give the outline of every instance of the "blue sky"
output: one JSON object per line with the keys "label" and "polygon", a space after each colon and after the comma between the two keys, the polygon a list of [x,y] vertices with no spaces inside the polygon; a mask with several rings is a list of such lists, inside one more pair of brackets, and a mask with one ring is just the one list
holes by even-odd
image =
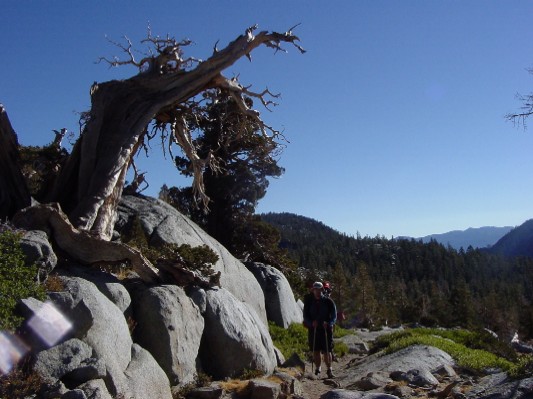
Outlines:
{"label": "blue sky", "polygon": [[[0,16],[0,101],[5,107],[22,144],[43,144],[52,140],[51,130],[64,127],[78,133],[77,113],[90,107],[89,89],[92,83],[129,77],[136,71],[128,68],[110,69],[94,62],[101,56],[121,55],[118,49],[109,44],[104,35],[118,42],[123,34],[137,42],[145,37],[148,21],[154,34],[193,39],[194,44],[186,49],[188,55],[206,59],[217,41],[219,49],[257,22],[260,29],[282,31],[300,23],[296,31],[308,53],[302,55],[289,46],[287,55],[262,48],[252,54],[253,62],[240,61],[225,72],[226,76],[240,75],[241,83],[283,94],[274,112],[263,111],[264,120],[284,131],[289,143],[278,163],[287,170],[283,177],[273,180],[257,211],[290,212],[311,217],[349,235],[420,236],[471,227],[517,225],[533,217],[533,131],[517,128],[503,119],[505,114],[519,109],[515,94],[533,92],[533,77],[526,69],[533,66],[533,1],[480,1],[385,0],[363,1],[169,1],[161,3],[142,1],[51,1],[3,0]],[[150,180],[149,194],[156,195],[162,184],[177,185],[186,184],[176,173],[169,159],[161,158],[159,144],[154,143],[149,159],[137,163]]]}

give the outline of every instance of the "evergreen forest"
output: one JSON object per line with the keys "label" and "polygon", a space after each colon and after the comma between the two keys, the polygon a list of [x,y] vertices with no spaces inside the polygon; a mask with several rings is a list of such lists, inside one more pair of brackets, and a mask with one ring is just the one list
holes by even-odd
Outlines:
{"label": "evergreen forest", "polygon": [[309,283],[315,279],[330,280],[332,287],[332,297],[336,302],[338,310],[344,312],[346,319],[338,322],[346,327],[356,326],[372,328],[387,325],[391,326],[403,323],[410,323],[433,327],[461,327],[474,329],[487,328],[506,338],[518,331],[523,339],[533,338],[533,259],[528,257],[506,257],[470,247],[456,250],[433,241],[426,243],[412,239],[389,239],[379,236],[374,237],[348,236],[312,219],[288,213],[270,213],[261,215],[261,219],[278,229],[281,235],[279,245],[299,265],[289,278],[300,298],[306,293]]}

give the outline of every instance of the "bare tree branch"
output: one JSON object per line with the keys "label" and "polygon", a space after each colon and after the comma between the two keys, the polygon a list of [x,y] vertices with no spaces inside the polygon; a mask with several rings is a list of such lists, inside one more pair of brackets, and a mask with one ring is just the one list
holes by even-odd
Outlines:
{"label": "bare tree branch", "polygon": [[505,119],[512,122],[516,126],[522,125],[524,129],[527,129],[527,125],[526,121],[533,113],[533,94],[526,95],[526,96],[518,94],[517,93],[516,98],[523,103],[520,108],[523,112],[514,113],[510,113],[505,115]]}
{"label": "bare tree branch", "polygon": [[[519,109],[523,112],[511,113],[505,115],[505,119],[512,122],[516,127],[521,125],[525,131],[527,128],[526,120],[533,114],[533,93],[526,95],[522,95],[518,93],[514,97],[523,104]],[[529,73],[533,75],[533,68],[526,69]]]}
{"label": "bare tree branch", "polygon": [[47,200],[59,202],[76,228],[95,232],[103,238],[111,237],[118,201],[121,196],[127,169],[148,133],[148,125],[154,121],[157,130],[163,132],[168,128],[170,138],[180,146],[193,164],[194,189],[204,203],[208,200],[203,189],[202,170],[207,164],[216,169],[217,161],[210,153],[203,160],[198,154],[184,115],[188,108],[194,115],[194,108],[203,101],[201,95],[210,95],[209,90],[225,90],[232,95],[242,113],[256,121],[263,135],[270,138],[280,136],[281,132],[264,123],[250,101],[246,102],[245,97],[258,98],[266,108],[276,105],[273,100],[279,96],[271,93],[268,89],[257,93],[239,84],[236,79],[226,79],[221,73],[244,56],[248,56],[256,48],[262,45],[283,52],[282,44],[292,44],[300,53],[306,51],[297,43],[300,39],[289,31],[282,33],[262,31],[255,34],[257,26],[252,26],[221,50],[216,50],[205,62],[183,56],[182,47],[190,44],[190,40],[178,41],[169,36],[162,38],[152,35],[151,30],[142,44],[149,45],[149,52],[141,61],[137,60],[130,40],[124,36],[125,44],[115,43],[127,56],[123,61],[118,58],[99,60],[114,65],[135,65],[140,73],[128,79],[94,84],[91,89],[91,111],[87,113],[83,126],[84,130],[69,159],[55,183],[54,189]]}

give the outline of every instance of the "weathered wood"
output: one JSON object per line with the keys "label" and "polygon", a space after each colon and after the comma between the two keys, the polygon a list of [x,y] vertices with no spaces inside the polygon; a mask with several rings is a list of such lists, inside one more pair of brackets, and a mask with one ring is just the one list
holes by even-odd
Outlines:
{"label": "weathered wood", "polygon": [[[127,80],[102,83],[91,88],[91,112],[83,133],[64,169],[57,180],[50,200],[59,202],[68,215],[74,227],[94,233],[104,239],[111,238],[118,202],[122,194],[126,172],[136,149],[146,133],[148,124],[163,110],[178,106],[206,90],[218,87],[228,88],[228,81],[220,73],[243,56],[249,57],[252,50],[263,44],[280,51],[280,42],[291,43],[303,51],[296,43],[299,39],[291,33],[261,32],[254,37],[254,27],[249,29],[224,49],[216,52],[208,59],[190,70],[174,70],[168,73],[141,73]],[[182,130],[173,128],[180,145],[184,147],[184,152],[195,159],[196,153],[191,142],[183,139]],[[238,85],[232,85],[232,94],[241,104],[244,110],[249,109],[238,92],[247,93],[246,89]],[[195,172],[196,186],[201,189],[201,167],[196,167]],[[252,113],[260,123],[259,113]],[[169,56],[163,52],[156,58]],[[137,65],[132,59],[131,64]]]}
{"label": "weathered wood", "polygon": [[59,205],[55,204],[40,204],[20,210],[12,219],[13,224],[20,228],[28,230],[35,229],[45,231],[57,246],[71,258],[85,265],[106,262],[112,263],[125,261],[129,261],[133,269],[145,282],[160,282],[158,270],[143,256],[141,252],[122,243],[106,241],[87,232],[78,230],[72,226],[67,217],[62,211]]}
{"label": "weathered wood", "polygon": [[18,210],[30,205],[31,199],[30,194],[23,176],[20,169],[19,162],[18,140],[15,132],[13,129],[4,106],[0,103],[0,218],[3,219],[9,218]]}

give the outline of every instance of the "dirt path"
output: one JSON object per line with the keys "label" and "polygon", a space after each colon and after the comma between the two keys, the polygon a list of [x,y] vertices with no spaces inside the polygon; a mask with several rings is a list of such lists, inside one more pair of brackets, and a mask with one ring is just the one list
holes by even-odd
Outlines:
{"label": "dirt path", "polygon": [[339,359],[333,363],[333,372],[336,378],[332,379],[328,379],[326,376],[326,370],[323,364],[322,369],[322,373],[318,378],[314,376],[313,370],[310,362],[306,362],[306,371],[302,380],[301,383],[303,390],[303,397],[307,399],[319,399],[321,395],[331,390],[339,387],[338,379],[345,374],[345,370],[348,363],[354,359],[360,359],[365,356],[349,354]]}

